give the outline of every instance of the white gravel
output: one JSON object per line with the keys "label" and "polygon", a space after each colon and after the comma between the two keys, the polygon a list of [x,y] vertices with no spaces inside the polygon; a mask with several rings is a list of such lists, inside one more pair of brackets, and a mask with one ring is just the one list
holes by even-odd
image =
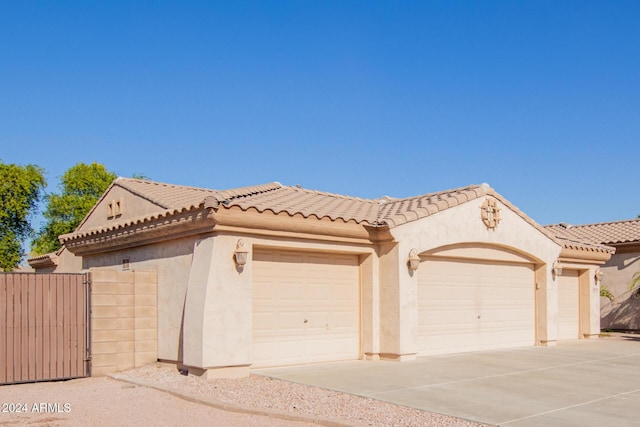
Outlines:
{"label": "white gravel", "polygon": [[254,375],[240,379],[204,379],[193,376],[181,375],[175,367],[150,365],[145,367],[120,373],[113,377],[154,387],[187,397],[195,401],[201,400],[227,409],[253,412],[257,414],[267,414],[300,416],[316,423],[330,425],[405,426],[483,426],[481,424],[449,416],[414,409],[372,399],[271,378]]}

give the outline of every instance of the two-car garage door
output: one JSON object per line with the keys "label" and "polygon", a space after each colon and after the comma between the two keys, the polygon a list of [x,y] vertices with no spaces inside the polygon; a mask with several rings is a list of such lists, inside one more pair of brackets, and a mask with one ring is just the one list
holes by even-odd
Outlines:
{"label": "two-car garage door", "polygon": [[[354,255],[255,249],[253,257],[253,367],[261,367],[357,359],[360,352],[360,295],[358,257]],[[440,354],[535,345],[535,278],[533,264],[528,263],[472,260],[459,258],[433,257],[423,262],[418,271],[418,301],[417,347],[418,355]],[[560,339],[577,336],[577,279],[572,277],[561,279],[559,292],[560,324],[565,311],[568,321],[560,326]]]}
{"label": "two-car garage door", "polygon": [[255,249],[253,257],[253,367],[260,367],[358,359],[360,347],[360,297],[358,257],[354,255],[302,252],[278,250]]}
{"label": "two-car garage door", "polygon": [[535,284],[533,266],[526,263],[502,263],[494,261],[485,261],[454,259],[429,259],[421,264],[419,272],[418,297],[418,355],[440,354],[533,345],[535,344]]}

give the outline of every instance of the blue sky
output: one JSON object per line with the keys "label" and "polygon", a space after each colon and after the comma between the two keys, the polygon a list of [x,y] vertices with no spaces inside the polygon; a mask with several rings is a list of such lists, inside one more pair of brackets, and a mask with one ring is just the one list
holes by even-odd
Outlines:
{"label": "blue sky", "polygon": [[635,218],[640,212],[638,181],[640,153],[640,2],[634,1],[386,1],[205,1],[201,2],[123,1],[0,1],[0,158],[6,163],[35,163],[46,169],[51,191],[55,191],[60,174],[78,162],[99,162],[123,177],[141,173],[156,181],[220,189],[275,181],[314,189],[369,198],[383,196],[404,197],[486,182],[540,224],[567,222],[576,224]]}

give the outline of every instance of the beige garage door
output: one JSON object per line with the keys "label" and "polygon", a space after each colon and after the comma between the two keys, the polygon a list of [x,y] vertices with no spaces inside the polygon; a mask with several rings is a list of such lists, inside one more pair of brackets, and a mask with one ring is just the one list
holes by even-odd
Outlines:
{"label": "beige garage door", "polygon": [[564,270],[562,274],[558,278],[558,339],[575,339],[579,338],[579,284],[578,271]]}
{"label": "beige garage door", "polygon": [[528,264],[514,264],[460,260],[434,260],[424,261],[419,270],[418,301],[418,351],[420,355],[439,354],[535,345],[535,287],[533,267]]}
{"label": "beige garage door", "polygon": [[359,296],[359,278],[358,257],[350,255],[294,252],[275,250],[255,250],[253,258],[253,367],[261,367],[356,359],[359,355],[360,341]]}

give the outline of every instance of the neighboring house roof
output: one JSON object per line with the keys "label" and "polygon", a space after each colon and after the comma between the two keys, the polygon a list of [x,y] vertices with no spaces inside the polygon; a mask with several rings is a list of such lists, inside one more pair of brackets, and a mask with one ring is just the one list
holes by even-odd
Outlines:
{"label": "neighboring house roof", "polygon": [[620,221],[572,226],[572,225],[563,224],[548,226],[561,229],[568,235],[577,238],[585,239],[602,244],[611,245],[640,242],[640,219],[634,219]]}
{"label": "neighboring house roof", "polygon": [[594,244],[613,246],[632,243],[640,243],[640,219],[620,221],[573,226],[564,223],[547,226],[546,228],[569,239],[590,242]]}
{"label": "neighboring house roof", "polygon": [[563,225],[550,225],[545,227],[545,229],[552,233],[557,240],[562,244],[565,249],[571,249],[589,251],[615,253],[615,248],[599,243],[583,236],[579,236],[572,233],[567,233],[567,231]]}

